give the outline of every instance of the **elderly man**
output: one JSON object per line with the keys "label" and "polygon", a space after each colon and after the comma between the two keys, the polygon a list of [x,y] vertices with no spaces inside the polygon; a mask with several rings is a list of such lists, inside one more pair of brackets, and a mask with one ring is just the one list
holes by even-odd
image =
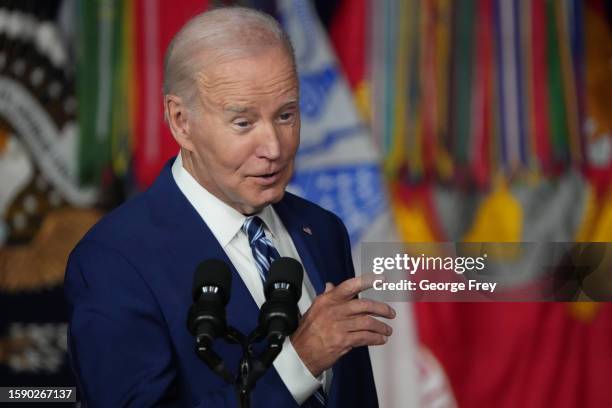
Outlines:
{"label": "elderly man", "polygon": [[[69,350],[83,400],[87,406],[196,406],[201,407],[238,406],[235,390],[216,375],[194,354],[194,339],[185,325],[195,267],[204,259],[225,259],[234,274],[231,299],[227,307],[228,323],[247,334],[257,325],[258,308],[264,303],[263,282],[268,271],[254,260],[255,245],[266,245],[269,262],[280,255],[295,258],[305,266],[303,293],[298,305],[302,315],[298,329],[286,341],[272,368],[260,379],[252,393],[251,405],[259,407],[323,406],[334,407],[370,407],[378,405],[366,346],[384,344],[392,329],[374,317],[394,318],[394,310],[382,303],[357,299],[356,295],[366,287],[360,278],[355,279],[347,231],[337,216],[284,191],[292,172],[300,133],[299,87],[291,44],[275,20],[264,14],[244,8],[224,8],[201,14],[187,23],[171,42],[165,58],[164,102],[167,120],[181,153],[168,163],[150,189],[109,214],[86,235],[70,256],[64,285],[71,309]],[[242,351],[219,340],[214,346],[229,367],[235,371]]]}

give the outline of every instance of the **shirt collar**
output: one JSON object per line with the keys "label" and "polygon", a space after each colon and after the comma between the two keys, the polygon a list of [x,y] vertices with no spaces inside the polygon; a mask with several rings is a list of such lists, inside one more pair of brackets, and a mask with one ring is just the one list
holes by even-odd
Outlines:
{"label": "shirt collar", "polygon": [[[181,153],[179,152],[172,166],[172,171],[173,177],[179,188],[199,214],[223,248],[227,246],[235,236],[241,229],[247,217],[236,210],[212,194],[197,182],[193,176],[183,167]],[[267,232],[270,232],[274,237],[280,221],[274,212],[271,205],[265,207],[258,213],[253,215],[259,216],[265,224]]]}
{"label": "shirt collar", "polygon": [[254,214],[261,218],[264,223],[266,228],[266,232],[269,232],[274,237],[278,236],[275,231],[278,231],[278,222],[280,222],[271,205],[268,205],[261,210],[258,214]]}

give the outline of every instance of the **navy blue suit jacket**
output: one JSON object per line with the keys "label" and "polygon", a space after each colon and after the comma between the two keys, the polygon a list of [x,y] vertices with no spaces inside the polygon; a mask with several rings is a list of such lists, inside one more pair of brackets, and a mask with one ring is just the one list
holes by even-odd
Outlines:
{"label": "navy blue suit jacket", "polygon": [[[91,229],[72,252],[68,262],[65,280],[65,292],[70,306],[69,353],[83,401],[90,407],[159,406],[238,407],[235,392],[206,366],[195,354],[195,340],[186,327],[187,312],[192,302],[191,289],[194,271],[201,261],[212,258],[221,259],[233,265],[207,226],[176,185],[169,162],[151,188],[113,211]],[[287,192],[274,207],[292,238],[317,293],[323,292],[326,280],[338,284],[354,275],[348,236],[345,227],[337,216]],[[355,348],[339,359],[333,368],[333,378],[328,398],[328,407],[373,407],[378,405],[367,348]],[[232,265],[232,298],[227,307],[228,323],[247,335],[256,326],[259,309],[235,269]],[[251,407],[296,407],[296,403],[276,371],[272,367],[258,382],[252,394]],[[217,340],[214,347],[234,374],[241,354],[240,347]],[[305,233],[303,227],[309,227],[312,234]]]}

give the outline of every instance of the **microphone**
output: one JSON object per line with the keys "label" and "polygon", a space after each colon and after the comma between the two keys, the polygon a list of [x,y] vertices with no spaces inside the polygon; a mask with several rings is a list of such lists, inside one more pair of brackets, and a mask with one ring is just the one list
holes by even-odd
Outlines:
{"label": "microphone", "polygon": [[299,317],[299,310],[297,304],[301,297],[302,291],[303,270],[302,266],[297,260],[287,257],[282,257],[273,262],[269,271],[269,276],[266,281],[265,294],[266,300],[261,309],[259,317],[259,325],[268,340],[282,340],[287,336],[291,334],[297,329]]}
{"label": "microphone", "polygon": [[190,307],[188,317],[188,329],[196,338],[199,345],[208,349],[215,338],[222,336],[226,333],[227,328],[225,307],[230,299],[232,278],[230,269],[224,261],[213,259],[201,262],[198,266],[194,275],[192,294],[194,304]]}

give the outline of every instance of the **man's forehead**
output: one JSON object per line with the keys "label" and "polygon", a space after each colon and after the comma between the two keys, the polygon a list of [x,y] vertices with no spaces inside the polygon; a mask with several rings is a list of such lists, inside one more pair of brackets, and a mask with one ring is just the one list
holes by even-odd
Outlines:
{"label": "man's forehead", "polygon": [[297,94],[299,91],[299,84],[296,73],[289,69],[283,72],[278,72],[273,75],[265,76],[259,76],[252,72],[245,73],[240,71],[210,72],[203,71],[198,77],[197,83],[200,88],[206,91],[228,92],[229,93],[237,89],[244,90],[251,90],[254,92],[274,92],[278,94],[293,93]]}
{"label": "man's forehead", "polygon": [[[243,103],[230,102],[222,104],[222,110],[226,113],[246,113],[258,110],[259,106],[255,104],[249,103]],[[279,98],[274,101],[275,107],[280,109],[294,105],[296,105],[300,102],[296,92],[296,95],[287,95],[287,97]]]}
{"label": "man's forehead", "polygon": [[225,113],[243,113],[253,110],[258,110],[265,106],[271,109],[280,109],[283,105],[298,101],[299,95],[299,84],[295,68],[290,57],[280,48],[267,50],[263,53],[232,58],[223,58],[213,65],[202,69],[197,76],[197,84],[200,89],[200,94],[206,104]]}
{"label": "man's forehead", "polygon": [[194,58],[202,60],[201,67],[196,74],[197,81],[204,87],[224,86],[233,82],[250,81],[256,79],[258,84],[265,85],[265,78],[275,81],[282,80],[289,82],[297,81],[297,73],[292,59],[285,50],[279,47],[263,49],[260,53],[254,50],[237,53],[228,52],[203,52]]}

